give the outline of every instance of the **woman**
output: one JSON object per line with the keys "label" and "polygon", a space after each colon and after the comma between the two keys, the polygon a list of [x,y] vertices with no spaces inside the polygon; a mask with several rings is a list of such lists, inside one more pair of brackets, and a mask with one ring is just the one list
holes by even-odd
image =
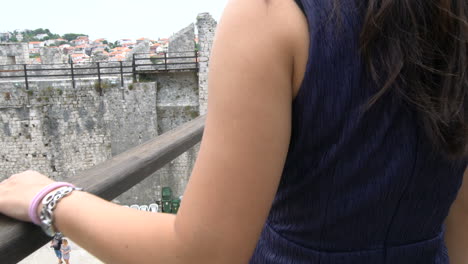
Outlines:
{"label": "woman", "polygon": [[[113,205],[85,192],[75,191],[60,200],[55,211],[54,227],[107,263],[285,263],[358,264],[399,263],[448,263],[443,238],[443,223],[460,186],[466,166],[467,132],[467,4],[465,0],[450,1],[424,0],[370,0],[365,5],[363,1],[341,0],[230,0],[218,27],[210,63],[209,102],[206,126],[199,154],[178,216],[140,212]],[[36,172],[27,172],[14,176],[0,184],[0,212],[30,222],[26,209],[34,196],[52,181]],[[468,232],[460,223],[467,223],[466,191],[463,187],[448,220],[448,240],[453,263],[465,263]],[[15,196],[19,189],[25,194],[21,197]]]}
{"label": "woman", "polygon": [[61,251],[63,255],[63,258],[66,264],[70,264],[69,263],[71,248],[68,243],[68,241],[67,239],[63,239],[63,244],[61,248]]}

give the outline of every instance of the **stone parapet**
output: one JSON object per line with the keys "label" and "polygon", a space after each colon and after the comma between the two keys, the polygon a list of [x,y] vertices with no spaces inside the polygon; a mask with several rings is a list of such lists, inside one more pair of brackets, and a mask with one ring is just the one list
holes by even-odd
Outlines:
{"label": "stone parapet", "polygon": [[217,25],[217,23],[212,17],[209,13],[200,13],[197,18],[197,24],[199,43],[199,95],[200,113],[201,115],[206,113],[208,100],[208,85],[209,63],[209,59]]}

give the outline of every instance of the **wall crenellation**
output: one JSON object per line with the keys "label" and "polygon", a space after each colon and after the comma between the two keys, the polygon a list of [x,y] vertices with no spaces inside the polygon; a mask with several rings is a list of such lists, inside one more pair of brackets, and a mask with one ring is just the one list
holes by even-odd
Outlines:
{"label": "wall crenellation", "polygon": [[29,63],[29,54],[28,47],[27,43],[0,43],[0,65],[15,64],[25,64]]}
{"label": "wall crenellation", "polygon": [[199,43],[199,90],[200,110],[200,114],[205,114],[207,109],[208,95],[208,85],[209,63],[209,59],[217,25],[217,23],[212,17],[209,13],[200,13],[197,18],[197,24]]}

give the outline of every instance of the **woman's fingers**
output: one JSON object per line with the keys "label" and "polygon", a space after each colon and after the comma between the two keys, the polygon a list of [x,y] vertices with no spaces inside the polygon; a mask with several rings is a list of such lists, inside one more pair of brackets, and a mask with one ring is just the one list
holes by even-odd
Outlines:
{"label": "woman's fingers", "polygon": [[30,221],[28,214],[29,205],[36,194],[44,187],[53,182],[51,179],[35,171],[27,171],[14,175],[0,182],[0,213],[23,221]]}

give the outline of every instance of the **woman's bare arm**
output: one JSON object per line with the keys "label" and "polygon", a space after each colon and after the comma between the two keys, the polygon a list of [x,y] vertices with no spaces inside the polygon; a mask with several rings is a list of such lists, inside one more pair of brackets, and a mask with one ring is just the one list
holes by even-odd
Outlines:
{"label": "woman's bare arm", "polygon": [[446,220],[446,230],[445,239],[447,246],[451,264],[464,264],[468,263],[468,167],[464,174],[463,183],[455,201],[452,205],[448,216]]}
{"label": "woman's bare arm", "polygon": [[[307,50],[307,24],[301,12],[292,0],[230,0],[219,25],[210,62],[209,93],[209,103],[205,130],[198,157],[178,215],[154,214],[117,206],[90,194],[77,191],[60,201],[55,212],[56,227],[78,244],[107,263],[246,263],[251,256],[268,213],[280,179],[289,144],[292,98],[299,85],[307,54],[297,52]],[[21,182],[22,176],[0,186],[0,211],[15,217],[15,213],[4,208],[14,208],[8,197],[15,192],[11,190]],[[26,202],[16,201],[23,208]],[[30,195],[35,192],[30,190],[23,193]]]}

